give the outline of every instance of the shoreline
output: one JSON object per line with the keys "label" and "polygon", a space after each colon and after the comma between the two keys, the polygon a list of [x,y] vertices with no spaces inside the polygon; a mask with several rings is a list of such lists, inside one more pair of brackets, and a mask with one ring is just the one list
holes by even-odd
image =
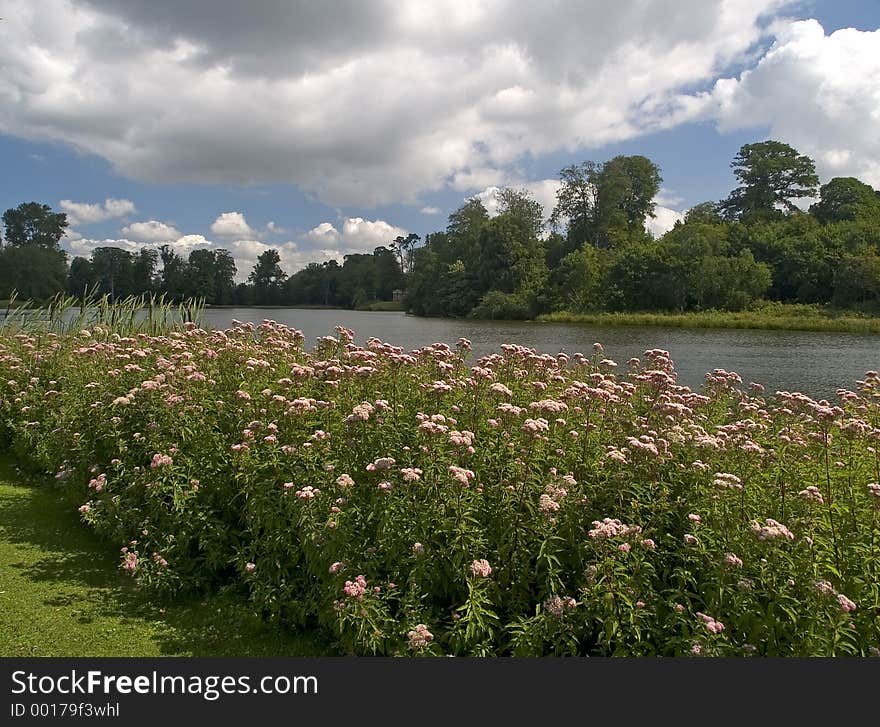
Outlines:
{"label": "shoreline", "polygon": [[777,314],[759,311],[749,311],[736,313],[712,311],[706,312],[672,313],[609,313],[573,314],[564,312],[539,315],[535,320],[545,323],[558,323],[600,326],[665,327],[684,329],[740,329],[875,334],[880,334],[880,317],[864,316],[842,313],[836,316],[828,315],[818,312],[805,314],[789,313]]}

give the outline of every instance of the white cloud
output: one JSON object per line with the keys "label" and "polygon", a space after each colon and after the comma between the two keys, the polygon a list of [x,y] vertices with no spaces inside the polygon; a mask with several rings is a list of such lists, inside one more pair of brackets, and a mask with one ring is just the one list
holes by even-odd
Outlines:
{"label": "white cloud", "polygon": [[769,125],[770,137],[790,144],[816,161],[819,174],[824,181],[833,176],[854,176],[875,187],[880,187],[880,136],[877,132],[880,111],[880,29],[873,32],[845,29],[826,35],[818,21],[806,20],[777,26],[777,40],[755,67],[742,73],[740,77],[720,79],[702,99],[704,115],[718,119],[721,131]]}
{"label": "white cloud", "polygon": [[337,249],[344,254],[359,252],[372,252],[377,246],[389,246],[397,236],[407,236],[407,230],[393,225],[383,220],[367,220],[360,217],[344,218],[340,231],[331,222],[323,222],[308,231],[304,236],[304,240],[316,248],[324,248]]}
{"label": "white cloud", "polygon": [[239,212],[224,212],[217,217],[210,227],[211,232],[219,237],[230,238],[244,238],[256,236],[255,232],[247,223],[243,214]]}
{"label": "white cloud", "polygon": [[[158,248],[160,241],[145,242],[126,238],[100,239],[86,238],[75,232],[68,232],[61,240],[62,247],[76,256],[88,257],[97,247],[114,247],[135,253],[143,249]],[[186,258],[191,250],[199,247],[210,246],[214,244],[201,235],[183,235],[176,239],[163,241],[182,257]]]}
{"label": "white cloud", "polygon": [[105,239],[101,240],[80,237],[75,239],[71,238],[65,239],[65,248],[72,252],[74,256],[79,256],[88,257],[96,248],[105,247],[116,247],[131,252],[136,252],[146,246],[142,244],[128,239]]}
{"label": "white cloud", "polygon": [[431,215],[436,215],[441,213],[441,209],[436,206],[425,206],[420,209],[420,214]]}
{"label": "white cloud", "polygon": [[144,242],[169,242],[177,239],[181,237],[182,233],[172,226],[155,220],[141,222],[136,222],[122,228],[120,232],[127,237]]}
{"label": "white cloud", "polygon": [[[464,193],[507,183],[520,160],[552,152],[587,150],[676,124],[705,112],[705,102],[690,90],[708,85],[742,61],[769,32],[762,18],[792,4],[789,0],[621,0],[614,4],[565,0],[550,5],[504,0],[476,4],[467,0],[317,3],[306,12],[286,3],[211,3],[209,23],[201,3],[121,0],[8,0],[0,32],[0,132],[30,139],[59,141],[108,160],[118,173],[146,182],[249,183],[287,182],[328,204],[368,206],[394,202],[415,203],[423,193],[450,187]],[[257,237],[239,232],[235,240]]]}
{"label": "white cloud", "polygon": [[60,200],[60,207],[67,215],[68,223],[73,226],[92,224],[115,218],[123,217],[136,211],[134,204],[130,200],[109,198],[102,203],[81,203],[66,199]]}
{"label": "white cloud", "polygon": [[273,234],[278,235],[284,235],[290,231],[278,225],[274,221],[269,221],[266,226],[267,231]]}
{"label": "white cloud", "polygon": [[323,222],[306,232],[304,237],[307,241],[312,243],[316,246],[335,247],[339,244],[340,234],[333,224],[329,222]]}
{"label": "white cloud", "polygon": [[684,215],[680,212],[661,205],[657,204],[655,208],[655,216],[646,218],[645,227],[654,237],[658,237],[664,234],[673,228],[676,222],[683,221]]}

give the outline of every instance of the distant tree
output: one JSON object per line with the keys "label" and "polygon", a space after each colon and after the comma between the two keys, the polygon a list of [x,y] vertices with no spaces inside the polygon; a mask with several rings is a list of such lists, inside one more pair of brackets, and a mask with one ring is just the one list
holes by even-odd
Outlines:
{"label": "distant tree", "polygon": [[557,201],[550,218],[551,225],[557,227],[562,221],[567,221],[568,228],[569,252],[586,243],[603,249],[612,246],[616,231],[635,231],[643,228],[647,217],[654,217],[655,199],[662,180],[658,166],[644,156],[618,156],[602,164],[589,161],[563,168],[560,173],[561,186],[557,192]]}
{"label": "distant tree", "polygon": [[60,249],[39,244],[8,245],[0,251],[0,297],[9,298],[14,291],[22,300],[45,301],[57,293],[65,291],[67,284],[67,270],[66,253]]}
{"label": "distant tree", "polygon": [[686,224],[699,222],[702,223],[717,224],[723,221],[719,212],[718,203],[707,201],[698,204],[688,210],[685,214],[684,220]]}
{"label": "distant tree", "polygon": [[235,281],[237,270],[232,254],[227,249],[215,249],[214,254],[214,283],[213,296],[215,304],[226,305],[232,303],[236,286]]}
{"label": "distant tree", "polygon": [[92,272],[98,287],[97,294],[102,295],[108,295],[112,298],[122,298],[134,294],[133,285],[133,265],[132,254],[128,251],[113,247],[100,247],[93,250],[91,258]]}
{"label": "distant tree", "polygon": [[67,289],[70,294],[76,296],[81,297],[90,292],[95,282],[91,263],[87,258],[83,257],[77,256],[71,262],[68,274],[68,282]]}
{"label": "distant tree", "polygon": [[159,253],[162,264],[162,270],[159,276],[159,288],[168,298],[179,301],[191,296],[189,289],[187,277],[187,264],[168,244],[160,246]]}
{"label": "distant tree", "polygon": [[152,248],[142,248],[139,252],[132,257],[131,278],[132,294],[137,295],[149,294],[155,290],[155,281],[156,269],[158,262],[158,252]]}
{"label": "distant tree", "polygon": [[742,146],[731,165],[741,185],[719,204],[719,208],[728,219],[774,218],[785,212],[792,212],[798,209],[792,200],[815,197],[818,181],[813,160],[798,153],[793,147],[781,142],[772,140]]}
{"label": "distant tree", "polygon": [[67,216],[63,213],[53,213],[51,208],[47,205],[31,202],[21,204],[17,208],[5,210],[2,218],[6,231],[6,245],[11,246],[22,246],[35,245],[56,249],[67,227]]}
{"label": "distant tree", "polygon": [[835,177],[820,188],[820,201],[810,207],[809,212],[823,224],[861,219],[880,224],[880,198],[875,190],[870,186],[853,177]]}
{"label": "distant tree", "polygon": [[406,274],[410,272],[412,268],[412,257],[413,251],[420,241],[420,236],[414,233],[410,233],[405,236],[399,236],[391,243],[390,248],[396,256],[401,270]]}
{"label": "distant tree", "polygon": [[260,254],[249,276],[248,280],[254,287],[255,303],[260,304],[274,305],[280,302],[282,287],[287,277],[280,265],[280,255],[276,249],[269,249]]}

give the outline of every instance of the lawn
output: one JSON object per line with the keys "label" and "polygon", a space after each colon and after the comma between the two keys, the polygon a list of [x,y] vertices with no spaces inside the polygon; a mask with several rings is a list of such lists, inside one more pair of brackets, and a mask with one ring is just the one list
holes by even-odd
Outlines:
{"label": "lawn", "polygon": [[24,485],[8,460],[0,460],[0,656],[317,656],[332,653],[329,647],[317,639],[285,631],[262,622],[238,595],[224,594],[164,603],[147,599],[119,569],[118,554],[81,525],[75,506],[62,500],[57,490],[47,485]]}

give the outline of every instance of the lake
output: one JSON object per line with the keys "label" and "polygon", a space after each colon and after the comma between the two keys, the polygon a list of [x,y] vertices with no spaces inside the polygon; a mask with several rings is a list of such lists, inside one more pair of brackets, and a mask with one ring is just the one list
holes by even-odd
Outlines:
{"label": "lake", "polygon": [[230,326],[233,319],[258,323],[267,318],[302,330],[310,347],[318,336],[334,334],[334,326],[341,325],[354,330],[357,343],[363,343],[372,336],[409,350],[439,341],[454,345],[460,336],[471,339],[474,359],[489,352],[499,352],[501,343],[515,343],[548,353],[592,353],[593,342],[602,342],[607,357],[616,361],[625,370],[627,360],[651,348],[662,348],[669,351],[676,365],[680,383],[695,388],[700,387],[706,373],[716,368],[722,368],[739,373],[745,384],[754,381],[765,385],[769,393],[777,390],[802,391],[814,397],[832,398],[837,388],[853,388],[866,371],[880,369],[880,336],[864,334],[733,329],[687,329],[656,327],[594,326],[552,323],[419,318],[400,313],[382,313],[318,309],[215,308],[204,311],[203,324],[221,329]]}

